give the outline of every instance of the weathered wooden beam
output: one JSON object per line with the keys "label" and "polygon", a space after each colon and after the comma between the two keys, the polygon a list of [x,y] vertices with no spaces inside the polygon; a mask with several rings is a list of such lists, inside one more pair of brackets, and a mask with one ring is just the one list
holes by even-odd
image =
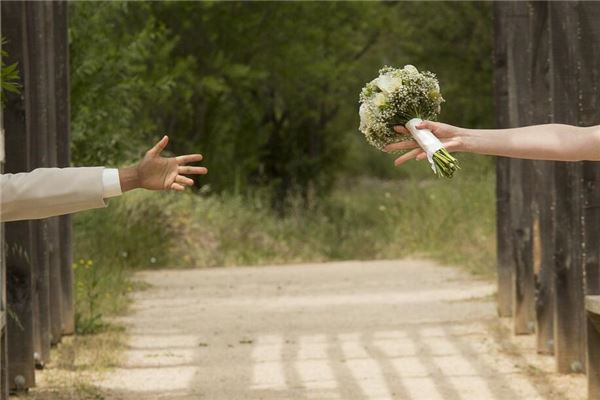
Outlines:
{"label": "weathered wooden beam", "polygon": [[[43,24],[44,36],[45,60],[43,67],[46,78],[46,97],[47,111],[46,115],[47,153],[47,166],[52,167],[58,167],[58,152],[55,77],[55,50],[54,6],[53,2],[42,2],[44,18]],[[51,344],[56,344],[61,341],[63,328],[62,313],[62,289],[60,247],[59,217],[47,218],[48,240],[47,244],[49,260],[49,293]]]}
{"label": "weathered wooden beam", "polygon": [[[554,352],[553,329],[554,305],[554,211],[555,206],[554,193],[554,163],[546,161],[534,161],[531,163],[533,170],[533,182],[532,191],[534,195],[532,204],[533,222],[533,240],[535,284],[537,352],[550,354]],[[530,91],[531,124],[542,124],[551,122],[551,103],[550,84],[548,2],[529,2],[529,41]]]}
{"label": "weathered wooden beam", "polygon": [[[535,290],[533,264],[533,227],[532,210],[533,195],[532,191],[533,175],[532,162],[527,160],[511,159],[509,172],[511,230],[515,273],[513,277],[513,318],[515,334],[526,334],[533,333],[535,326]],[[531,99],[530,87],[531,75],[528,41],[529,37],[529,13],[528,4],[523,2],[512,2],[507,4],[510,26],[508,30],[507,67],[508,105],[509,126],[520,126],[529,124],[531,120],[531,111],[530,107]]]}
{"label": "weathered wooden beam", "polygon": [[[54,27],[55,76],[56,128],[58,147],[57,163],[59,167],[70,167],[70,116],[69,93],[69,58],[68,35],[68,6],[66,2],[53,2],[54,10]],[[62,310],[63,334],[73,334],[75,330],[72,258],[72,219],[70,215],[59,217],[60,255],[62,299]]]}
{"label": "weathered wooden beam", "polygon": [[600,296],[596,295],[594,296],[587,296],[585,302],[586,307],[587,321],[586,325],[588,342],[588,352],[587,361],[588,359],[587,374],[588,397],[590,400],[600,398]]}
{"label": "weathered wooden beam", "polygon": [[[7,295],[11,316],[7,325],[8,347],[8,380],[10,389],[25,390],[35,385],[33,327],[33,303],[32,294],[33,284],[32,261],[33,249],[31,240],[32,234],[32,224],[28,221],[8,222],[5,227],[6,232]],[[7,95],[7,104],[4,114],[7,153],[6,162],[6,172],[15,173],[27,171],[33,166],[30,156],[31,140],[27,134],[26,113],[26,105],[23,96]],[[2,4],[2,34],[11,39],[6,47],[11,57],[10,62],[18,62],[19,66],[27,65],[28,57],[26,49],[25,12],[23,3],[8,2]],[[24,84],[27,89],[29,83],[24,75]]]}
{"label": "weathered wooden beam", "polygon": [[[600,57],[597,52],[597,44],[600,40],[600,26],[597,22],[600,18],[600,8],[597,4],[584,3],[579,6],[579,31],[583,39],[580,44],[580,50],[583,55],[578,73],[580,102],[578,106],[578,123],[583,126],[597,125],[600,120]],[[585,282],[586,300],[594,296],[597,300],[594,305],[600,304],[600,261],[600,162],[584,162],[582,169],[583,186],[584,250],[584,263],[583,267]],[[588,399],[594,399],[600,398],[600,319],[598,308],[592,309],[592,301],[587,300],[586,306],[588,310],[586,331],[587,332],[586,367],[588,378]],[[593,310],[595,315],[590,315]]]}
{"label": "weathered wooden beam", "polygon": [[[48,167],[47,140],[47,116],[48,112],[47,97],[47,78],[44,64],[47,58],[44,43],[45,28],[44,30],[45,15],[43,3],[35,2],[26,2],[27,38],[27,51],[31,56],[25,72],[30,82],[24,94],[26,99],[28,120],[28,135],[33,139],[35,144],[32,148],[32,157],[36,167]],[[39,341],[39,347],[36,352],[39,357],[38,365],[42,366],[50,360],[50,343],[51,339],[50,322],[50,301],[48,235],[48,225],[46,220],[38,220],[34,222],[36,252],[33,257],[35,269],[34,292],[37,301],[34,305]]]}
{"label": "weathered wooden beam", "polygon": [[[510,221],[509,175],[510,159],[503,157],[496,157],[496,201],[497,257],[497,282],[498,286],[497,305],[497,310],[500,317],[512,317],[512,291],[514,268]],[[507,57],[506,7],[500,3],[494,3],[494,30],[495,36],[494,65],[495,73],[494,78],[496,121],[497,128],[508,128]]]}
{"label": "weathered wooden beam", "polygon": [[[586,338],[583,285],[583,225],[582,221],[583,195],[582,163],[556,163],[556,243],[555,308],[554,335],[557,370],[564,373],[583,371],[585,362],[585,342]],[[550,2],[549,6],[551,61],[551,87],[554,121],[560,123],[579,124],[578,111],[581,100],[579,96],[580,86],[579,80],[580,76],[581,60],[590,56],[581,52],[582,40],[579,13],[580,2]]]}
{"label": "weathered wooden beam", "polygon": [[[4,400],[8,399],[8,380],[7,347],[6,322],[7,321],[6,298],[6,282],[5,263],[4,246],[0,245],[0,400]],[[4,133],[2,108],[0,106],[0,173],[3,173],[4,167]],[[0,222],[0,244],[4,244],[4,224]]]}

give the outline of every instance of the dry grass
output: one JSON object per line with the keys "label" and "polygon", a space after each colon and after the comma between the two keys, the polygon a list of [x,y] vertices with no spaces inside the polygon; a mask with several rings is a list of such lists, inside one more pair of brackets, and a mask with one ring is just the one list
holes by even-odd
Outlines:
{"label": "dry grass", "polygon": [[65,337],[62,342],[52,353],[52,360],[43,371],[36,373],[37,387],[24,394],[17,395],[14,399],[41,400],[104,400],[105,396],[102,391],[93,385],[94,382],[113,367],[119,365],[126,342],[126,334],[124,329],[113,325],[102,332],[92,335]]}

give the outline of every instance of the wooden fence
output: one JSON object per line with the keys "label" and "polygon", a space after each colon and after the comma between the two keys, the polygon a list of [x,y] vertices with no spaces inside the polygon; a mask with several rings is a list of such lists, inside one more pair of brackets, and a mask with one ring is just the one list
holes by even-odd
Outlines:
{"label": "wooden fence", "polygon": [[[511,316],[515,334],[537,334],[537,351],[555,356],[557,372],[586,372],[586,317],[583,300],[586,295],[600,294],[600,162],[578,162],[574,163],[530,161],[499,158],[497,164],[498,289],[498,311],[501,316]],[[497,123],[501,128],[553,122],[585,126],[600,125],[600,2],[502,2],[494,4],[495,28],[495,58]]]}
{"label": "wooden fence", "polygon": [[[567,163],[498,159],[497,163],[498,291],[498,311],[501,316],[512,316],[516,334],[537,334],[538,352],[554,354],[558,372],[586,372],[586,333],[584,299],[585,294],[600,294],[600,163],[589,162]],[[600,4],[588,2],[501,2],[494,4],[497,125],[503,127],[555,122],[582,125],[600,124]],[[42,367],[50,358],[50,346],[74,331],[71,258],[71,227],[70,216],[44,220],[9,223],[3,228],[7,246],[0,246],[7,260],[0,271],[0,399],[6,399],[8,388],[25,389],[35,384],[34,366]],[[12,96],[0,123],[6,133],[5,172],[20,172],[43,166],[67,166],[69,162],[69,130],[67,8],[65,2],[16,2],[2,1],[2,36],[9,40],[6,47],[12,61],[18,61],[24,84],[21,96]]]}
{"label": "wooden fence", "polygon": [[[2,372],[0,399],[6,399],[8,390],[24,390],[35,385],[34,367],[42,368],[50,359],[50,346],[60,342],[62,335],[74,333],[74,318],[71,259],[71,219],[66,216],[35,221],[12,222],[4,224],[5,244],[2,248],[6,266],[6,278],[2,280],[2,296],[6,295],[8,318],[3,311],[2,320],[7,324],[2,330]],[[4,172],[23,172],[39,167],[69,166],[69,109],[67,7],[66,2],[19,2],[3,1],[1,5],[1,35],[9,40],[6,46],[11,62],[18,62],[23,84],[21,96],[8,96],[8,103],[3,115],[6,151]]]}

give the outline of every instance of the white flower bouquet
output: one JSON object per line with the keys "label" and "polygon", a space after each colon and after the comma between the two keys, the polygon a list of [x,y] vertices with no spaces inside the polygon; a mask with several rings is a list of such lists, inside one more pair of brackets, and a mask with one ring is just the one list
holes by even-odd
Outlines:
{"label": "white flower bouquet", "polygon": [[429,130],[415,128],[423,119],[436,120],[439,113],[441,104],[444,100],[440,92],[439,84],[434,74],[428,71],[420,72],[413,65],[407,65],[401,69],[385,67],[380,70],[377,78],[366,84],[360,95],[360,130],[370,144],[381,150],[387,145],[396,142],[410,139],[399,135],[392,129],[398,125],[405,126],[410,132],[412,136],[425,152],[433,170],[437,175],[451,178],[459,167],[458,162],[444,147],[437,137]]}

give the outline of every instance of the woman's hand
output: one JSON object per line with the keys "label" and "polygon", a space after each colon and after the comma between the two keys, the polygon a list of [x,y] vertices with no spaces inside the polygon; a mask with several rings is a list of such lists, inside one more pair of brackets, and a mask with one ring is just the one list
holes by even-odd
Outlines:
{"label": "woman's hand", "polygon": [[168,143],[168,136],[164,136],[154,147],[147,151],[141,162],[135,167],[124,168],[119,170],[119,174],[121,186],[123,192],[137,188],[143,188],[149,190],[169,190],[184,191],[186,186],[193,186],[194,180],[184,175],[203,175],[208,173],[206,167],[191,166],[185,165],[189,163],[201,161],[203,157],[201,154],[191,154],[167,158],[159,156]]}
{"label": "woman's hand", "polygon": [[[419,129],[430,129],[434,135],[439,138],[445,148],[449,151],[466,151],[463,139],[465,129],[442,123],[429,121],[424,121],[416,127]],[[398,166],[414,158],[417,160],[422,160],[426,158],[426,153],[421,149],[416,141],[412,140],[408,140],[390,144],[384,148],[389,152],[398,150],[413,149],[399,157],[395,160],[395,165]],[[410,135],[410,132],[403,126],[395,126],[395,131],[400,134]]]}

